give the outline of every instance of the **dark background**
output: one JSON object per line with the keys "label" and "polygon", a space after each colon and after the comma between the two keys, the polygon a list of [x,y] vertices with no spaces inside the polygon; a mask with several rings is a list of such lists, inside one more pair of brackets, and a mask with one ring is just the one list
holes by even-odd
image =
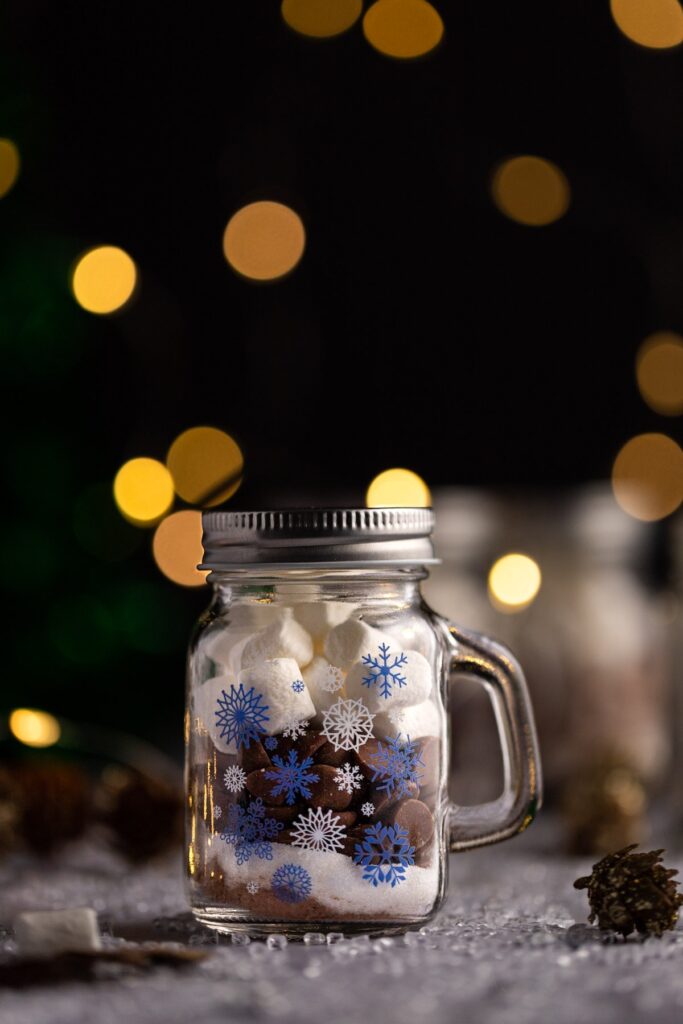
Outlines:
{"label": "dark background", "polygon": [[[607,476],[618,448],[636,432],[676,428],[649,410],[638,396],[633,369],[638,344],[651,330],[683,328],[683,54],[639,49],[616,30],[606,1],[564,0],[555,4],[434,1],[447,26],[443,45],[425,59],[404,63],[384,58],[365,42],[359,23],[343,37],[318,42],[295,35],[282,21],[277,2],[211,4],[85,3],[9,0],[0,45],[0,133],[16,141],[22,156],[21,178],[1,206],[0,322],[7,414],[2,450],[7,514],[0,555],[9,610],[5,660],[5,702],[27,704],[179,740],[183,645],[206,593],[178,589],[158,574],[149,552],[150,533],[123,524],[111,501],[111,481],[124,460],[142,454],[162,459],[176,434],[205,422],[231,432],[245,452],[246,477],[235,503],[245,507],[305,499],[362,501],[367,482],[380,470],[400,464],[419,472],[429,484],[557,488]],[[234,210],[257,198],[281,199],[302,215],[308,232],[304,260],[288,279],[269,285],[251,285],[230,271],[220,247],[224,227]],[[555,160],[570,180],[573,203],[562,221],[540,230],[505,220],[490,201],[490,174],[499,160],[521,152]],[[119,244],[135,258],[142,279],[137,300],[117,317],[95,317],[77,307],[68,289],[70,266],[85,248],[100,243]]]}

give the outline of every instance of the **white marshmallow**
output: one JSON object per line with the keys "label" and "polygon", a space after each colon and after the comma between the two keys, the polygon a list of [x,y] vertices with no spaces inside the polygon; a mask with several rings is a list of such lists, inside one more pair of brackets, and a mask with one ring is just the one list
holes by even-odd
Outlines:
{"label": "white marshmallow", "polygon": [[327,709],[339,699],[343,694],[344,675],[341,670],[330,664],[324,657],[316,656],[303,672],[303,677],[308,688],[317,712],[319,713]]}
{"label": "white marshmallow", "polygon": [[398,708],[377,715],[374,722],[375,735],[381,738],[388,737],[393,737],[400,733],[403,738],[408,737],[412,740],[429,736],[441,736],[441,720],[438,708],[430,699],[412,707]]}
{"label": "white marshmallow", "polygon": [[[422,655],[415,651],[403,652],[390,636],[383,639],[382,643],[388,643],[387,664],[392,673],[384,675],[378,670],[360,661],[352,666],[346,677],[346,690],[348,698],[357,699],[362,698],[371,712],[383,712],[391,709],[413,706],[421,703],[428,698],[432,688],[432,672],[430,664]],[[369,653],[382,665],[383,661],[380,650],[375,645]],[[405,655],[405,662],[393,668],[393,661]],[[381,693],[384,679],[390,692],[385,696]],[[391,677],[395,674],[406,680],[403,686],[396,680]],[[369,686],[364,684],[363,679],[374,679],[378,680]]]}
{"label": "white marshmallow", "polygon": [[211,631],[205,640],[204,653],[215,662],[225,666],[235,673],[241,668],[241,655],[246,643],[251,637],[277,622],[283,622],[293,617],[291,608],[268,605],[237,605],[228,611],[226,621],[219,620],[211,626]]}
{"label": "white marshmallow", "polygon": [[195,691],[194,702],[194,713],[210,736],[217,749],[225,753],[237,753],[237,745],[233,742],[228,743],[225,739],[221,739],[221,730],[218,726],[216,713],[219,709],[218,701],[224,690],[229,696],[231,686],[237,687],[235,675],[223,674],[209,679]]}
{"label": "white marshmallow", "polygon": [[273,604],[252,603],[248,604],[236,603],[227,610],[227,619],[231,627],[235,627],[249,629],[253,632],[267,627],[275,620],[291,618],[293,614],[291,607]]}
{"label": "white marshmallow", "polygon": [[311,638],[307,631],[294,619],[285,618],[277,620],[265,629],[249,638],[240,651],[240,669],[246,669],[261,662],[276,659],[293,659],[300,668],[309,664],[313,657],[313,646]]}
{"label": "white marshmallow", "polygon": [[49,956],[64,952],[87,952],[101,949],[101,941],[95,909],[90,908],[71,908],[62,910],[36,911],[20,913],[13,922],[16,941],[20,952],[28,956]]}
{"label": "white marshmallow", "polygon": [[252,687],[263,696],[263,701],[268,707],[268,720],[262,725],[262,731],[269,736],[278,733],[294,721],[309,720],[315,716],[315,708],[307,687],[300,693],[291,687],[298,680],[302,680],[302,674],[298,664],[292,658],[280,658],[260,662],[241,671],[238,676],[238,683],[243,685],[246,692]]}
{"label": "white marshmallow", "polygon": [[334,601],[319,601],[314,603],[295,605],[294,610],[295,617],[315,640],[320,640],[331,629],[348,619],[353,609],[349,603]]}
{"label": "white marshmallow", "polygon": [[361,661],[362,657],[377,649],[378,645],[384,642],[391,644],[392,638],[371,627],[358,619],[350,619],[331,629],[326,638],[324,648],[325,656],[330,663],[341,668],[346,671],[355,663]]}

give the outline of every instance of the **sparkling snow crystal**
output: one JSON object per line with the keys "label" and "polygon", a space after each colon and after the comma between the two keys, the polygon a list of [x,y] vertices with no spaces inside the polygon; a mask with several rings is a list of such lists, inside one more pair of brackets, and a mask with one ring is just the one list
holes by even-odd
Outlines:
{"label": "sparkling snow crystal", "polygon": [[239,791],[244,788],[247,779],[245,771],[240,767],[236,765],[230,766],[225,770],[223,777],[224,783],[227,790],[234,793]]}
{"label": "sparkling snow crystal", "polygon": [[313,809],[309,808],[307,814],[298,816],[292,828],[292,845],[305,849],[323,852],[336,852],[342,849],[346,833],[337,816],[330,810],[323,812],[322,808]]}
{"label": "sparkling snow crystal", "polygon": [[324,692],[333,693],[337,692],[343,686],[344,678],[342,670],[334,665],[328,665],[316,680],[318,688]]}
{"label": "sparkling snow crystal", "polygon": [[418,750],[416,741],[411,742],[409,736],[402,742],[400,733],[392,739],[388,740],[386,744],[378,743],[377,751],[370,756],[370,764],[373,772],[372,781],[383,780],[377,788],[392,795],[395,789],[398,796],[407,795],[409,791],[409,783],[418,783],[423,775],[417,771],[419,767],[425,767]]}
{"label": "sparkling snow crystal", "polygon": [[293,719],[288,721],[282,731],[283,736],[288,737],[292,739],[296,739],[304,735],[309,724],[309,721]]}
{"label": "sparkling snow crystal", "polygon": [[380,884],[389,884],[393,887],[405,880],[405,868],[414,864],[414,848],[408,844],[408,832],[400,826],[388,826],[378,823],[366,827],[364,842],[355,844],[354,862],[363,867],[363,879],[369,881],[375,888]]}
{"label": "sparkling snow crystal", "polygon": [[339,790],[352,794],[354,790],[360,789],[362,784],[362,776],[359,768],[347,762],[336,770],[335,775],[335,781]]}
{"label": "sparkling snow crystal", "polygon": [[406,685],[406,678],[397,670],[408,663],[407,655],[402,652],[397,656],[390,657],[390,646],[385,643],[379,643],[379,655],[375,658],[370,654],[363,656],[362,663],[370,668],[370,675],[363,677],[362,684],[369,688],[379,683],[379,694],[384,698],[390,698],[394,686],[401,688]]}
{"label": "sparkling snow crystal", "polygon": [[312,889],[311,876],[303,867],[293,864],[283,864],[274,872],[271,882],[272,891],[277,898],[284,902],[291,903],[297,903],[302,901],[310,895]]}
{"label": "sparkling snow crystal", "polygon": [[325,736],[333,745],[336,750],[358,750],[372,735],[373,716],[361,700],[339,698],[323,715],[322,731]]}
{"label": "sparkling snow crystal", "polygon": [[291,805],[295,803],[298,792],[304,799],[310,799],[312,795],[309,785],[319,780],[319,775],[308,771],[313,766],[313,759],[309,757],[304,758],[300,764],[296,750],[291,750],[287,761],[278,755],[273,756],[273,769],[265,769],[265,778],[276,782],[271,794],[276,797],[286,792],[286,802]]}
{"label": "sparkling snow crystal", "polygon": [[369,817],[373,815],[375,811],[375,807],[373,803],[368,801],[362,804],[361,808],[361,812],[364,816]]}
{"label": "sparkling snow crystal", "polygon": [[235,848],[235,856],[238,864],[243,864],[255,856],[260,859],[273,860],[273,855],[271,842],[284,827],[282,822],[266,817],[266,810],[260,797],[250,803],[247,809],[235,803],[228,808],[227,823],[220,838]]}
{"label": "sparkling snow crystal", "polygon": [[270,708],[262,703],[262,695],[252,686],[246,692],[242,683],[237,687],[231,684],[229,695],[224,689],[217,701],[218,707],[215,712],[217,725],[220,730],[220,738],[235,744],[239,748],[243,746],[248,748],[252,740],[258,740],[269,717],[266,713]]}
{"label": "sparkling snow crystal", "polygon": [[303,680],[299,679],[293,681],[291,685],[291,689],[296,693],[300,693],[304,691],[305,687]]}

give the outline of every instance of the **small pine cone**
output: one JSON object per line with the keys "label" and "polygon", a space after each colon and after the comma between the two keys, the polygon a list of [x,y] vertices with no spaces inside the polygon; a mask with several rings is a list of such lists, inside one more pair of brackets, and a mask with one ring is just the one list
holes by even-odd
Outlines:
{"label": "small pine cone", "polygon": [[115,845],[133,861],[143,860],[165,851],[180,843],[182,836],[182,813],[183,803],[181,791],[171,785],[124,768],[113,767],[105,770],[97,800],[101,819],[113,833]]}
{"label": "small pine cone", "polygon": [[673,929],[678,919],[678,909],[683,903],[683,896],[677,890],[677,882],[673,880],[678,870],[665,868],[661,861],[662,850],[632,854],[637,844],[633,844],[604,858],[593,866],[592,874],[578,879],[573,883],[576,889],[587,889],[591,913],[588,919],[591,923],[597,919],[599,929],[615,931],[625,937],[635,931],[643,935],[661,936],[664,931]]}

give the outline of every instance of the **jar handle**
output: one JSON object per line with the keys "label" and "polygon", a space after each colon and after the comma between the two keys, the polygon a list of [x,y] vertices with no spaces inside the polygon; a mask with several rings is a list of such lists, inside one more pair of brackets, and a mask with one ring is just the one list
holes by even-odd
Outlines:
{"label": "jar handle", "polygon": [[541,805],[542,797],[541,768],[533,714],[522,669],[512,653],[504,646],[479,633],[465,630],[435,615],[445,634],[450,655],[449,687],[455,674],[470,674],[486,688],[494,711],[502,753],[504,777],[503,791],[497,799],[480,805],[460,807],[450,802],[449,809],[450,850],[460,851],[504,840],[528,827]]}

